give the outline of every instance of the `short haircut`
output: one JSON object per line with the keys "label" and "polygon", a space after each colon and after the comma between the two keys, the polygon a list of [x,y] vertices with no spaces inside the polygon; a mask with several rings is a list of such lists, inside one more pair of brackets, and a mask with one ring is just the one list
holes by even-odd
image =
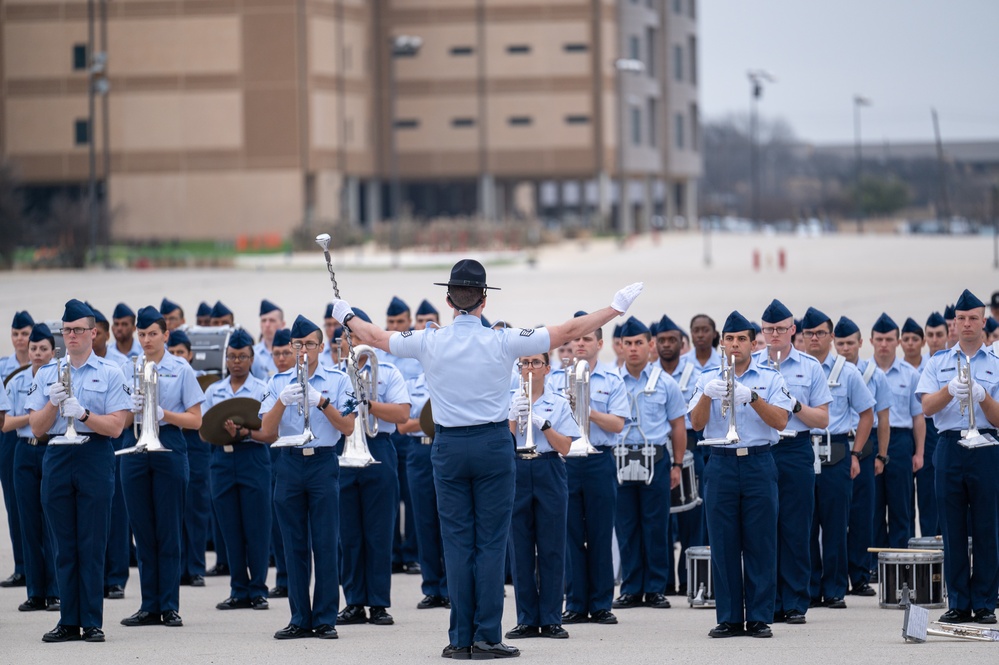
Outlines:
{"label": "short haircut", "polygon": [[450,286],[448,290],[448,297],[455,308],[462,311],[471,311],[481,304],[485,297],[485,290],[480,287],[462,286]]}

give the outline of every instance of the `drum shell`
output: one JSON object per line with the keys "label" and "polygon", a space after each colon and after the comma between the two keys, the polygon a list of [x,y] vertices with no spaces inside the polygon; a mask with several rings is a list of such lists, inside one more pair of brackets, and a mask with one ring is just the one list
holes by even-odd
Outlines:
{"label": "drum shell", "polygon": [[901,592],[903,585],[907,585],[912,595],[913,604],[928,608],[942,608],[947,606],[946,587],[944,583],[944,553],[940,552],[880,552],[878,556],[879,578],[879,607],[887,609],[905,609],[901,602]]}
{"label": "drum shell", "polygon": [[[710,547],[704,546],[697,546],[686,549],[687,565],[687,596],[689,607],[698,608],[715,608],[712,576]],[[704,593],[702,597],[698,598],[700,587],[704,585]]]}
{"label": "drum shell", "polygon": [[699,495],[699,480],[696,475],[693,453],[688,449],[684,454],[681,471],[681,481],[679,485],[671,490],[671,503],[670,512],[674,514],[690,510],[700,505],[704,501]]}
{"label": "drum shell", "polygon": [[203,326],[192,326],[185,330],[191,342],[192,361],[191,365],[194,370],[209,373],[215,373],[225,376],[226,372],[225,356],[229,338],[235,329],[228,326],[213,327]]}

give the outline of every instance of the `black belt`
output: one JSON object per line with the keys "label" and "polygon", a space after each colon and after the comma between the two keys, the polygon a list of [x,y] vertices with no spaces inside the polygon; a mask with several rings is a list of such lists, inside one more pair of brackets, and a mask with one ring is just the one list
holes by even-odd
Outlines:
{"label": "black belt", "polygon": [[808,429],[803,431],[798,431],[793,437],[783,437],[779,439],[777,443],[773,444],[775,446],[779,446],[799,441],[800,440],[809,441],[811,433]]}
{"label": "black belt", "polygon": [[46,446],[49,444],[49,440],[52,438],[51,435],[43,435],[42,437],[38,437],[22,438],[24,442],[31,446]]}
{"label": "black belt", "polygon": [[[958,430],[945,430],[938,432],[939,438],[945,440],[956,442],[962,438],[962,431]],[[991,435],[995,438],[999,438],[999,430],[993,429],[979,429],[979,434],[987,434]]]}
{"label": "black belt", "polygon": [[530,457],[522,457],[520,453],[517,456],[519,460],[529,461],[537,459],[541,459],[556,458],[560,456],[558,452],[552,451],[547,452],[530,454],[529,453]]}
{"label": "black belt", "polygon": [[757,445],[755,446],[746,446],[734,448],[728,448],[716,446],[712,446],[711,455],[732,456],[739,457],[766,454],[770,454],[772,445]]}
{"label": "black belt", "polygon": [[494,422],[468,426],[446,427],[435,423],[435,433],[468,433],[492,429],[509,428],[509,421],[505,421]]}
{"label": "black belt", "polygon": [[318,447],[291,447],[285,448],[292,454],[302,456],[326,455],[335,454],[335,447],[331,446],[320,446]]}
{"label": "black belt", "polygon": [[913,432],[911,427],[890,427],[890,433],[901,433],[905,432],[909,433]]}
{"label": "black belt", "polygon": [[241,451],[245,451],[263,447],[260,443],[249,441],[240,441],[221,446],[213,445],[212,448],[219,449],[226,454],[232,454]]}

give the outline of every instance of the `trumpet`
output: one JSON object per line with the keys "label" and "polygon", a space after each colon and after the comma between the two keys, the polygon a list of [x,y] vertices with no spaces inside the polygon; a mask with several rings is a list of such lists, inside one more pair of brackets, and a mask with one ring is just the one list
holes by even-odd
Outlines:
{"label": "trumpet", "polygon": [[[55,445],[70,445],[81,444],[89,441],[89,437],[80,435],[76,432],[73,418],[66,418],[67,425],[65,434],[53,437],[49,443]],[[59,372],[59,382],[66,388],[67,398],[73,398],[70,360],[67,352],[64,356],[62,365]],[[65,417],[65,415],[62,404],[60,404],[60,416]]]}
{"label": "trumpet", "polygon": [[527,382],[525,382],[521,373],[520,384],[521,393],[527,397],[529,408],[528,412],[526,416],[518,416],[517,425],[519,434],[525,438],[525,442],[523,446],[517,446],[515,450],[517,456],[523,459],[532,459],[538,457],[534,440],[533,413],[533,374],[529,374]]}
{"label": "trumpet", "polygon": [[270,446],[275,447],[290,447],[303,446],[316,439],[311,429],[310,407],[308,405],[308,358],[306,354],[300,350],[296,364],[296,379],[302,390],[302,400],[299,404],[298,411],[303,420],[303,431],[299,434],[281,436]]}
{"label": "trumpet", "polygon": [[571,369],[566,371],[567,377],[571,374],[573,380],[567,382],[572,386],[573,390],[570,394],[570,402],[573,407],[573,414],[580,428],[581,436],[572,442],[566,457],[583,457],[593,454],[602,453],[590,443],[589,437],[590,419],[589,415],[590,409],[590,370],[588,361],[579,358]]}
{"label": "trumpet", "polygon": [[[339,458],[340,467],[361,468],[380,463],[370,452],[367,439],[378,435],[378,422],[376,417],[369,412],[369,397],[377,396],[378,360],[373,348],[367,345],[359,345],[354,348],[355,356],[348,358],[348,375],[351,379],[357,400],[357,418],[353,432],[346,438],[342,454]],[[366,360],[363,368],[359,367],[361,360]],[[355,366],[354,357],[358,358]]]}
{"label": "trumpet", "polygon": [[775,359],[770,357],[770,353],[771,345],[767,343],[766,348],[766,366],[775,371],[780,372],[781,353],[778,349]]}
{"label": "trumpet", "polygon": [[564,379],[563,392],[570,403],[570,409],[575,413],[576,408],[575,395],[575,367],[576,359],[562,358],[561,363],[564,374]]}
{"label": "trumpet", "polygon": [[735,384],[734,365],[734,356],[730,357],[722,353],[722,379],[727,385],[726,397],[722,399],[721,410],[722,418],[729,417],[728,430],[725,437],[701,440],[698,445],[729,445],[738,444],[740,440],[737,429],[736,412],[734,401]]}
{"label": "trumpet", "polygon": [[136,360],[133,356],[133,385],[138,394],[143,396],[143,406],[141,416],[141,433],[138,428],[138,423],[133,422],[133,431],[136,435],[136,445],[115,452],[116,456],[149,452],[172,452],[162,444],[159,438],[159,426],[157,417],[158,397],[158,373],[156,365],[143,358],[141,366],[136,365]]}
{"label": "trumpet", "polygon": [[955,624],[943,623],[936,621],[930,622],[927,609],[912,603],[911,596],[908,585],[904,583],[901,593],[901,600],[900,605],[906,610],[903,619],[902,638],[907,642],[924,643],[928,636],[950,637],[969,640],[994,642],[999,641],[999,630],[966,624]]}
{"label": "trumpet", "polygon": [[977,428],[975,413],[975,404],[971,397],[974,381],[971,370],[970,357],[965,356],[966,363],[962,363],[961,358],[963,354],[959,352],[957,356],[957,376],[959,381],[967,386],[968,392],[968,398],[959,401],[960,412],[963,417],[967,412],[968,422],[968,429],[962,432],[962,437],[957,443],[967,448],[985,447],[999,444],[990,434],[982,434]]}

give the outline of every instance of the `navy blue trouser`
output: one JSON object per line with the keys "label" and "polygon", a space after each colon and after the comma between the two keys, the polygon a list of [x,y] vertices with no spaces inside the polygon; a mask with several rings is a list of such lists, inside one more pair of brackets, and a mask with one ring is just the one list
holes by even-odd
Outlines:
{"label": "navy blue trouser", "polygon": [[392,563],[396,564],[417,561],[418,555],[418,536],[414,524],[412,502],[407,475],[407,458],[415,445],[421,445],[410,436],[395,432],[389,435],[397,453],[398,491],[401,508],[397,511],[394,523],[394,531],[392,549]]}
{"label": "navy blue trouser", "polygon": [[103,627],[103,592],[104,570],[112,497],[114,490],[114,455],[111,441],[106,437],[90,434],[90,441],[79,445],[48,445],[44,456],[41,491],[43,508],[50,526],[56,550],[56,575],[61,599],[60,624],[66,626]]}
{"label": "navy blue trouser", "polygon": [[434,484],[431,445],[424,445],[416,442],[407,456],[407,476],[413,511],[413,528],[415,532],[418,546],[418,558],[422,573],[422,590],[425,595],[448,597],[447,580],[440,524],[437,508],[437,496]]}
{"label": "navy blue trouser", "polygon": [[[274,495],[274,502],[281,525],[281,530],[288,567],[288,586],[291,623],[306,629],[313,629],[323,625],[335,625],[339,602],[339,584],[337,554],[339,523],[339,468],[335,448],[328,446],[315,448],[283,448],[279,457]],[[315,593],[310,597],[310,584],[314,560]]]}
{"label": "navy blue trouser", "polygon": [[[124,495],[136,547],[142,601],[139,609],[153,614],[179,610],[179,591],[181,571],[181,538],[189,470],[186,451],[186,441],[180,429],[172,425],[160,425],[159,430],[159,441],[172,452],[138,453],[121,456],[120,468]],[[132,430],[127,430],[125,446],[135,445]]]}
{"label": "navy blue trouser", "polygon": [[811,522],[814,510],[815,492],[814,453],[808,431],[793,438],[783,439],[771,449],[778,472],[779,510],[778,522],[777,579],[776,607],[778,611],[806,613],[810,602],[809,583],[811,570],[810,551]]}
{"label": "navy blue trouser", "polygon": [[711,544],[711,563],[718,623],[741,624],[745,621],[772,622],[774,614],[777,579],[778,479],[778,469],[767,445],[748,449],[752,454],[737,457],[735,449],[716,448],[711,454],[711,461],[705,472],[707,478],[705,502]]}
{"label": "navy blue trouser", "polygon": [[[705,523],[703,503],[697,507],[672,515],[675,519],[677,539],[681,545],[677,567],[677,578],[682,586],[686,585],[687,576],[686,559],[686,552],[689,547],[705,546]],[[703,438],[700,432],[692,430],[687,430],[687,450],[693,451],[695,476],[698,483],[698,490],[703,501],[703,485],[702,481],[705,458],[697,451],[697,442]],[[674,551],[671,546],[670,552]]]}
{"label": "navy blue trouser", "polygon": [[[935,464],[934,457],[937,444],[937,430],[931,418],[925,418],[926,426],[923,461],[923,466],[915,475],[915,490],[916,504],[918,508],[919,530],[921,536],[927,537],[941,534],[940,525],[938,520],[937,503],[935,488]],[[913,509],[913,517],[910,521],[911,533],[915,534],[915,519],[916,511]]]}
{"label": "navy blue trouser", "polygon": [[186,441],[189,469],[189,479],[183,523],[182,554],[182,577],[204,576],[206,571],[206,558],[205,554],[212,506],[210,492],[209,463],[212,446],[201,439],[197,431],[191,430],[183,430]]}
{"label": "navy blue trouser", "polygon": [[28,444],[27,439],[18,438],[14,456],[13,483],[17,498],[17,508],[20,514],[20,526],[24,559],[24,570],[28,597],[59,597],[55,565],[56,554],[51,531],[46,519],[42,503],[43,462],[46,450],[46,446],[35,446]]}
{"label": "navy blue trouser", "polygon": [[556,452],[549,452],[536,459],[516,459],[516,485],[511,530],[513,550],[512,569],[517,612],[517,623],[530,626],[561,625],[564,584],[566,519],[568,495],[567,475],[565,462]]}
{"label": "navy blue trouser", "polygon": [[19,521],[19,514],[14,484],[14,460],[18,439],[16,431],[0,433],[0,486],[2,490],[4,504],[8,520],[8,527],[9,535],[12,545],[12,552],[15,566],[14,572],[18,574],[24,574],[24,564],[21,529]]}
{"label": "navy blue trouser", "polygon": [[669,566],[669,542],[668,531],[670,512],[670,476],[671,462],[669,454],[663,454],[661,460],[655,463],[652,483],[647,485],[643,482],[626,482],[618,488],[615,525],[621,557],[621,594],[665,593]]}
{"label": "navy blue trouser", "polygon": [[[392,541],[395,518],[399,504],[396,450],[388,434],[383,433],[367,441],[370,454],[380,463],[360,468],[340,467],[340,577],[346,605],[390,607],[391,587]],[[336,449],[342,454],[342,440]]]}
{"label": "navy blue trouser", "polygon": [[[110,517],[110,526],[107,547],[104,582],[104,586],[119,585],[124,587],[128,581],[131,555],[131,534],[128,515],[121,483],[120,463],[121,457],[114,457],[114,480],[115,484]],[[125,445],[124,435],[111,440],[113,448],[118,451]],[[134,438],[127,444],[132,445]]]}
{"label": "navy blue trouser", "polygon": [[464,428],[437,428],[432,455],[445,557],[448,563],[448,584],[451,601],[449,637],[451,645],[466,647],[477,641],[499,643],[502,637],[501,625],[504,600],[504,570],[513,503],[515,482],[514,445],[507,421]]}
{"label": "navy blue trouser", "polygon": [[614,590],[614,574],[612,552],[612,540],[618,490],[615,461],[610,447],[600,447],[601,453],[567,459],[569,497],[567,519],[567,559],[566,610],[590,615],[602,610],[611,610]]}
{"label": "navy blue trouser", "polygon": [[849,521],[850,505],[853,487],[850,475],[852,456],[849,451],[848,438],[844,435],[832,436],[832,446],[846,449],[845,457],[833,465],[823,465],[821,472],[815,478],[815,503],[811,539],[811,574],[809,591],[812,598],[842,598],[846,595],[848,581],[847,530]]}
{"label": "navy blue trouser", "polygon": [[909,539],[913,534],[910,529],[913,494],[912,457],[914,453],[914,441],[911,429],[892,427],[888,452],[889,463],[881,474],[875,477],[875,503],[873,517],[874,542],[876,547],[907,548]]}
{"label": "navy blue trouser", "polygon": [[[849,576],[851,587],[855,588],[869,583],[874,563],[874,555],[867,550],[873,543],[874,479],[874,462],[876,453],[872,453],[860,461],[860,473],[853,479],[853,483],[847,539]],[[875,439],[876,447],[876,434],[871,434]]]}
{"label": "navy blue trouser", "polygon": [[[942,517],[944,552],[944,570],[950,608],[965,611],[984,609],[995,610],[999,585],[999,527],[996,514],[999,498],[999,445],[969,450],[956,443],[961,433],[957,431],[944,431],[939,433],[936,470],[936,485],[939,513]],[[973,539],[974,565],[972,570],[968,554],[968,535]],[[994,437],[998,436],[995,430],[988,430]]]}
{"label": "navy blue trouser", "polygon": [[287,565],[282,534],[276,506],[273,501],[274,491],[277,474],[277,462],[282,448],[270,448],[271,464],[271,488],[270,492],[272,516],[272,527],[270,536],[271,550],[275,566],[275,586],[282,587],[288,587],[288,580]]}
{"label": "navy blue trouser", "polygon": [[210,465],[212,498],[224,534],[230,571],[230,596],[239,599],[268,597],[267,583],[269,543],[271,528],[271,502],[270,484],[271,476],[270,453],[266,446],[256,443],[239,443],[232,446],[232,452],[227,452],[221,447],[215,446],[212,452]]}

